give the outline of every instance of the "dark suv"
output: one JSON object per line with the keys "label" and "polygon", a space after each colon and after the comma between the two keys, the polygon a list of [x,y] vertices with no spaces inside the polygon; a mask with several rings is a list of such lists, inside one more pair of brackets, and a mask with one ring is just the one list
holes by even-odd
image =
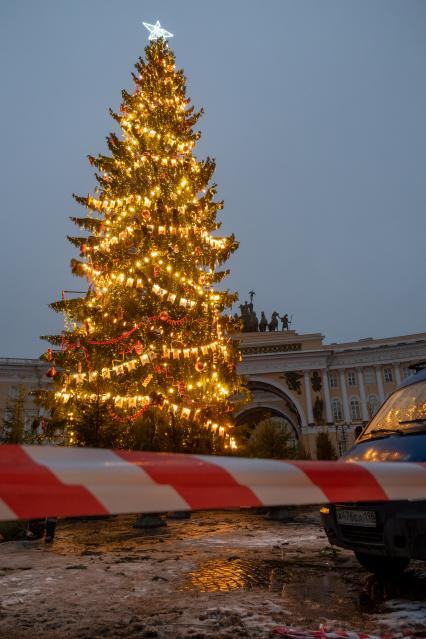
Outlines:
{"label": "dark suv", "polygon": [[[353,550],[359,562],[370,571],[377,573],[388,573],[405,570],[411,558],[426,560],[426,502],[402,500],[390,502],[342,503],[322,507],[320,511],[324,528],[331,544]],[[343,461],[351,462],[394,461],[426,462],[426,367],[403,382],[387,399],[356,441],[354,447],[342,457]]]}

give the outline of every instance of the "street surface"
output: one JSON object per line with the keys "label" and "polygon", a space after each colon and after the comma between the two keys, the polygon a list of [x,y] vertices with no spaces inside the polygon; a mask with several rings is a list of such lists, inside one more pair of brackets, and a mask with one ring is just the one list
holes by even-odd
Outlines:
{"label": "street surface", "polygon": [[286,523],[270,521],[262,514],[247,511],[195,512],[188,521],[167,520],[167,527],[153,531],[133,529],[134,516],[97,520],[64,521],[59,523],[54,544],[50,546],[40,542],[0,542],[0,638],[22,639],[31,635],[51,639],[139,638],[148,637],[179,639],[219,639],[268,637],[272,628],[283,624],[318,630],[319,623],[327,623],[331,628],[378,633],[402,633],[407,627],[426,637],[426,562],[414,562],[405,575],[391,582],[382,582],[359,567],[350,552],[330,547],[322,530],[315,510],[299,510]]}

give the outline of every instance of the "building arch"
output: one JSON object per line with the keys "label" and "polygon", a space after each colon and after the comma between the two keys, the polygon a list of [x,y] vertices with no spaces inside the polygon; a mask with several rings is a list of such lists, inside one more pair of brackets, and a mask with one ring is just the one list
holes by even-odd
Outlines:
{"label": "building arch", "polygon": [[[305,413],[299,402],[288,388],[274,379],[258,377],[249,377],[247,384],[254,396],[253,401],[248,406],[244,406],[234,415],[237,423],[242,421],[242,416],[247,414],[251,411],[262,408],[272,410],[281,415],[291,426],[295,433],[298,439],[301,434],[302,428],[307,425]],[[268,399],[261,399],[256,401],[256,392],[269,394],[274,398],[281,400],[281,406],[272,404]]]}
{"label": "building arch", "polygon": [[281,383],[277,380],[272,378],[268,378],[253,376],[248,376],[248,382],[249,388],[251,383],[257,383],[266,384],[285,396],[294,406],[300,418],[300,423],[302,427],[307,426],[307,421],[306,417],[305,412],[301,404],[292,391],[290,391],[286,385]]}
{"label": "building arch", "polygon": [[260,421],[268,416],[273,417],[279,417],[289,425],[293,433],[295,440],[298,441],[301,435],[300,428],[295,422],[287,413],[271,403],[265,402],[257,403],[253,402],[245,406],[235,416],[235,421],[237,426],[244,422],[256,422]]}

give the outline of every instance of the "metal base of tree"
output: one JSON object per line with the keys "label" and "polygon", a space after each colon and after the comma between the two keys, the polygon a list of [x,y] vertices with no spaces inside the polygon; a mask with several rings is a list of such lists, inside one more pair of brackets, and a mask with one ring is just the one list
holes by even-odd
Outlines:
{"label": "metal base of tree", "polygon": [[167,514],[167,518],[173,520],[186,520],[190,519],[191,515],[191,511],[174,511],[176,512],[171,512]]}
{"label": "metal base of tree", "polygon": [[161,518],[159,514],[155,513],[139,513],[136,520],[132,527],[142,529],[154,529],[162,527],[167,526],[167,523]]}
{"label": "metal base of tree", "polygon": [[287,522],[288,521],[292,521],[294,518],[294,509],[286,507],[274,507],[270,509],[266,518],[270,520]]}

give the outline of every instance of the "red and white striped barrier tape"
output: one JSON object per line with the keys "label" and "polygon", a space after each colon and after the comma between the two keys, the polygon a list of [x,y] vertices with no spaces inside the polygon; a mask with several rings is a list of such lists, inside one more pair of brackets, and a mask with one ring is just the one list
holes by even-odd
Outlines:
{"label": "red and white striped barrier tape", "polygon": [[406,639],[423,639],[417,636],[413,631],[409,630],[405,631],[403,634],[393,635],[375,635],[359,632],[361,633],[350,631],[333,631],[322,625],[318,631],[306,630],[288,627],[281,627],[275,628],[271,631],[276,635],[290,639],[396,639],[396,637]]}
{"label": "red and white striped barrier tape", "polygon": [[398,462],[357,463],[301,461],[285,461],[126,451],[38,446],[0,445],[0,520],[26,519],[49,515],[71,516],[209,509],[287,505],[320,504],[330,502],[380,501],[395,500],[426,500],[426,464]]}

